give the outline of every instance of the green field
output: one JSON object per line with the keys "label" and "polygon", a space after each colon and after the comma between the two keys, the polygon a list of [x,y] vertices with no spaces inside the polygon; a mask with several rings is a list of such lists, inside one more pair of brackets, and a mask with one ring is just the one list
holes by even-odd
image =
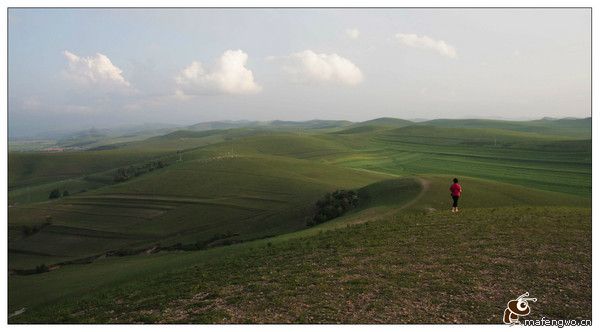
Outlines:
{"label": "green field", "polygon": [[[550,318],[591,318],[591,119],[530,121],[436,120],[421,123],[385,118],[359,123],[340,121],[278,122],[267,124],[193,126],[158,136],[109,144],[100,149],[51,153],[9,152],[9,314],[25,308],[21,314],[10,317],[9,322],[192,322],[499,323],[507,301],[527,291],[540,298],[533,313]],[[338,189],[355,190],[359,196],[359,206],[334,219],[309,228],[316,200]],[[449,182],[457,176],[464,188],[460,214],[449,213]],[[127,168],[140,171],[120,183],[115,175]],[[50,190],[69,191],[69,196],[49,200]],[[160,160],[165,166],[149,170],[143,167]]]}

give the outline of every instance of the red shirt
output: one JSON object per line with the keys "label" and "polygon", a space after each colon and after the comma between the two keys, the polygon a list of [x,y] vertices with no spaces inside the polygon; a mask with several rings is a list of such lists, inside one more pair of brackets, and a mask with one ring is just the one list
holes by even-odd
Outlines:
{"label": "red shirt", "polygon": [[461,187],[458,183],[454,183],[449,189],[451,192],[452,196],[459,197],[460,197],[462,188]]}

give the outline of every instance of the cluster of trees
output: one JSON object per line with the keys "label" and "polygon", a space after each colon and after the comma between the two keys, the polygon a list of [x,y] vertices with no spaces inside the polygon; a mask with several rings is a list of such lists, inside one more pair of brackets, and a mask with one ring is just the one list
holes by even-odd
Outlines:
{"label": "cluster of trees", "polygon": [[132,165],[125,168],[118,168],[114,177],[114,182],[123,182],[128,180],[131,178],[136,177],[151,171],[165,167],[168,165],[166,162],[160,160],[156,161],[152,161],[141,165]]}
{"label": "cluster of trees", "polygon": [[42,265],[38,265],[34,268],[28,269],[15,269],[11,271],[15,273],[15,274],[20,275],[30,275],[43,273],[48,272],[50,271],[50,267],[44,264],[40,264]]}
{"label": "cluster of trees", "polygon": [[333,219],[342,215],[349,210],[357,206],[358,206],[359,200],[358,193],[352,190],[338,190],[334,192],[326,194],[324,197],[316,202],[314,215],[312,220],[308,222],[308,226],[312,226]]}
{"label": "cluster of trees", "polygon": [[64,190],[61,195],[60,189],[56,188],[49,193],[49,199],[57,199],[57,198],[69,196],[70,194],[68,190]]}

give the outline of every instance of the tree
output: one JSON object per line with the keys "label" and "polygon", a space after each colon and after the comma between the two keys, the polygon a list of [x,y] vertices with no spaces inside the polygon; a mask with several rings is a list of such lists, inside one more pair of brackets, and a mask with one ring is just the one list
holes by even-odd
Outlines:
{"label": "tree", "polygon": [[37,228],[34,226],[24,225],[22,228],[22,232],[24,236],[29,236],[34,234],[37,232]]}
{"label": "tree", "polygon": [[115,183],[116,182],[122,182],[128,180],[130,176],[128,170],[124,168],[118,168],[114,178]]}
{"label": "tree", "polygon": [[36,266],[36,273],[40,273],[49,272],[49,267],[44,264]]}
{"label": "tree", "polygon": [[347,211],[357,206],[359,202],[358,194],[352,190],[338,190],[334,192],[326,194],[324,197],[316,202],[313,219],[306,224],[309,226],[316,225],[343,215]]}
{"label": "tree", "polygon": [[56,199],[61,197],[61,194],[58,188],[56,188],[51,191],[49,195],[49,199]]}

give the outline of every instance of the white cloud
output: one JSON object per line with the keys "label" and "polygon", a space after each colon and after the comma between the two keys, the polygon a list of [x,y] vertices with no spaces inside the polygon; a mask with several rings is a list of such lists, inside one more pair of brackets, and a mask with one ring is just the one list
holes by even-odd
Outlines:
{"label": "white cloud", "polygon": [[81,57],[68,51],[63,52],[68,62],[65,72],[66,76],[77,83],[88,86],[91,85],[109,87],[129,87],[130,83],[122,76],[122,70],[114,65],[106,55],[99,53],[93,56],[87,57]]}
{"label": "white cloud", "polygon": [[451,45],[442,40],[436,40],[428,36],[419,36],[415,34],[407,34],[399,33],[395,35],[396,40],[400,42],[404,46],[423,49],[435,51],[441,55],[451,58],[456,58],[457,54],[456,49]]}
{"label": "white cloud", "polygon": [[346,34],[349,38],[354,39],[355,39],[359,38],[360,34],[360,31],[358,29],[354,28],[351,28],[346,30]]}
{"label": "white cloud", "polygon": [[215,66],[210,70],[207,71],[200,62],[194,61],[187,68],[183,69],[175,79],[178,86],[176,94],[181,95],[218,94],[216,93],[237,94],[248,94],[260,92],[263,88],[255,82],[252,71],[245,67],[248,57],[246,53],[240,50],[227,50],[216,62]]}
{"label": "white cloud", "polygon": [[332,83],[346,85],[356,85],[363,81],[363,75],[360,69],[353,63],[349,60],[336,54],[318,54],[311,50],[305,50],[305,51],[294,53],[284,57],[278,58],[283,60],[283,70],[290,75],[292,81],[299,83]]}

